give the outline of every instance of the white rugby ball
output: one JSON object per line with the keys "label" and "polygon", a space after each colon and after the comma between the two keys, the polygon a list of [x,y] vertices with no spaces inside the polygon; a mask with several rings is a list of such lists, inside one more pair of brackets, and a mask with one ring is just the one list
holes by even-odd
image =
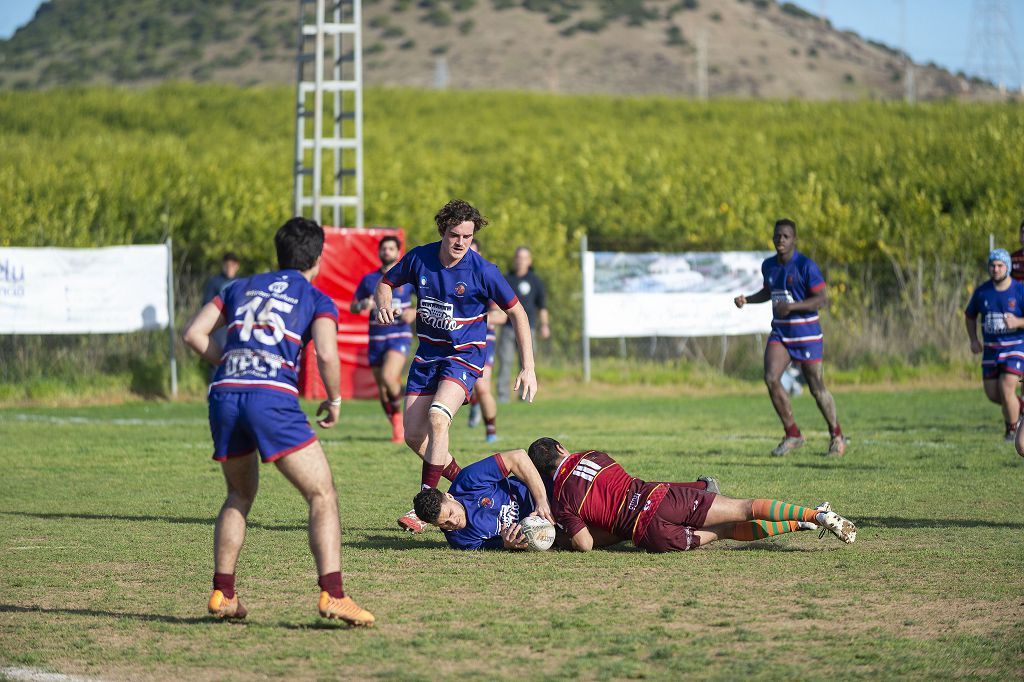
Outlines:
{"label": "white rugby ball", "polygon": [[529,549],[537,551],[544,551],[549,549],[553,545],[556,535],[556,530],[554,525],[542,517],[538,516],[529,516],[520,521],[521,528],[526,538]]}

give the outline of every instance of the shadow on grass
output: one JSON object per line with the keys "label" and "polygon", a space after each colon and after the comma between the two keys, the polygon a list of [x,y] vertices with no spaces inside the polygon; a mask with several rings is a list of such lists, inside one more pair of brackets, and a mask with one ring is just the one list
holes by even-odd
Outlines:
{"label": "shadow on grass", "polygon": [[[183,524],[213,526],[216,517],[186,517],[114,514],[39,512],[5,511],[0,510],[0,514],[36,518],[46,520],[63,520],[68,519],[139,522],[162,522],[176,524]],[[308,528],[305,524],[285,525],[269,525],[250,520],[247,524],[248,528],[276,531],[304,531]]]}
{"label": "shadow on grass", "polygon": [[[343,537],[343,548],[378,549],[386,549],[403,551],[414,550],[448,548],[447,542],[440,540],[415,539],[407,533],[400,532],[393,535],[368,535],[363,539],[355,540]],[[342,531],[349,531],[354,530],[346,528]]]}
{"label": "shadow on grass", "polygon": [[106,617],[147,622],[161,622],[179,624],[215,623],[221,621],[211,616],[182,617],[169,615],[107,611],[92,609],[48,608],[33,606],[29,607],[0,603],[0,613],[35,613],[57,615],[68,615],[94,617]]}
{"label": "shadow on grass", "polygon": [[861,527],[896,528],[900,529],[921,528],[989,528],[1024,529],[1024,523],[1018,522],[1007,522],[979,519],[904,518],[900,517],[866,517],[858,516],[853,520]]}

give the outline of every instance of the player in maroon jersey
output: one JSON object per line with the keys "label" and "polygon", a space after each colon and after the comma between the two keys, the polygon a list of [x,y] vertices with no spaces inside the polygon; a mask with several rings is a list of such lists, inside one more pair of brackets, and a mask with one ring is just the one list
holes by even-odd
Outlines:
{"label": "player in maroon jersey", "polygon": [[833,512],[827,502],[816,509],[769,499],[736,499],[678,484],[663,482],[647,482],[629,475],[608,453],[589,451],[572,454],[559,442],[550,438],[541,438],[531,444],[528,455],[541,474],[554,481],[550,502],[557,522],[565,536],[564,545],[580,552],[630,539],[639,548],[654,552],[691,550],[719,539],[754,540],[791,531],[825,528],[847,543],[855,542],[856,528],[853,523]]}
{"label": "player in maroon jersey", "polygon": [[1024,280],[1024,220],[1022,220],[1019,229],[1019,238],[1022,248],[1015,251],[1011,254],[1011,263],[1012,261],[1010,276],[1016,280]]}

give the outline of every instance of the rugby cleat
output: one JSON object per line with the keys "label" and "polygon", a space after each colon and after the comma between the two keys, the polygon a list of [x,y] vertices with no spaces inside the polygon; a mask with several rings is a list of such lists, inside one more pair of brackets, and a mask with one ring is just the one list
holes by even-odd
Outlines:
{"label": "rugby cleat", "polygon": [[394,413],[389,418],[392,428],[391,442],[396,443],[400,443],[404,442],[404,432],[403,417],[401,413]]}
{"label": "rugby cleat", "polygon": [[214,590],[209,599],[208,604],[208,612],[218,618],[227,619],[244,619],[247,614],[247,610],[241,603],[236,592],[234,596],[230,598],[226,597],[221,590]]}
{"label": "rugby cleat", "polygon": [[720,488],[717,479],[711,476],[706,476],[702,475],[697,478],[697,481],[705,482],[707,487],[705,491],[709,493],[721,494]]}
{"label": "rugby cleat", "polygon": [[324,618],[341,620],[354,627],[373,627],[375,620],[373,614],[357,605],[350,597],[334,598],[326,591],[321,591],[318,606],[320,616]]}
{"label": "rugby cleat", "polygon": [[854,523],[830,510],[817,513],[817,523],[823,530],[827,530],[831,532],[844,543],[851,544],[855,542],[857,530]]}
{"label": "rugby cleat", "polygon": [[426,528],[427,524],[418,517],[413,509],[397,519],[398,526],[402,529],[415,534],[421,533]]}
{"label": "rugby cleat", "polygon": [[471,405],[468,420],[468,427],[473,428],[478,427],[482,422],[482,412],[479,403]]}
{"label": "rugby cleat", "polygon": [[801,447],[805,442],[803,437],[791,437],[787,436],[780,442],[778,446],[771,451],[771,455],[778,457],[783,456]]}
{"label": "rugby cleat", "polygon": [[[819,527],[817,523],[806,521],[798,521],[798,530],[818,530]],[[827,512],[831,511],[830,503],[826,501],[814,508],[819,512]],[[823,536],[827,529],[822,529],[822,532],[819,536],[819,538]]]}
{"label": "rugby cleat", "polygon": [[485,441],[489,443],[497,442],[498,438],[497,434],[487,434],[485,437]]}
{"label": "rugby cleat", "polygon": [[844,455],[849,440],[844,436],[838,435],[832,437],[830,443],[827,456],[832,456],[839,457]]}

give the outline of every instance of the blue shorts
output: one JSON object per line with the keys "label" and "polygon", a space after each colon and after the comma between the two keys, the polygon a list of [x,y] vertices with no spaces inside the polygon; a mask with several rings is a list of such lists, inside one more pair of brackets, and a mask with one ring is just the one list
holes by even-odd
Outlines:
{"label": "blue shorts", "polygon": [[777,330],[773,330],[768,339],[768,344],[776,343],[781,344],[786,348],[792,362],[812,364],[822,362],[823,358],[823,340],[807,341],[798,342],[784,341],[782,336]]}
{"label": "blue shorts", "polygon": [[454,359],[446,358],[425,361],[415,358],[410,367],[406,387],[406,395],[430,395],[435,394],[441,381],[451,381],[462,387],[466,395],[466,401],[470,398],[474,386],[480,375],[478,371]]}
{"label": "blue shorts", "polygon": [[495,361],[496,347],[496,339],[488,336],[485,348],[485,367],[493,367]]}
{"label": "blue shorts", "polygon": [[399,332],[378,337],[371,335],[368,346],[368,362],[369,366],[373,367],[382,366],[385,355],[388,351],[394,351],[406,356],[410,348],[412,335],[411,332]]}
{"label": "blue shorts", "polygon": [[313,443],[317,438],[300,406],[296,397],[276,392],[256,390],[243,392],[215,391],[210,394],[208,406],[210,427],[214,445],[213,459],[219,461],[250,454],[258,448],[263,462],[271,462]]}
{"label": "blue shorts", "polygon": [[982,379],[993,379],[1004,373],[1019,375],[1024,375],[1024,342],[1016,344],[995,346],[991,347],[985,343],[982,361]]}

